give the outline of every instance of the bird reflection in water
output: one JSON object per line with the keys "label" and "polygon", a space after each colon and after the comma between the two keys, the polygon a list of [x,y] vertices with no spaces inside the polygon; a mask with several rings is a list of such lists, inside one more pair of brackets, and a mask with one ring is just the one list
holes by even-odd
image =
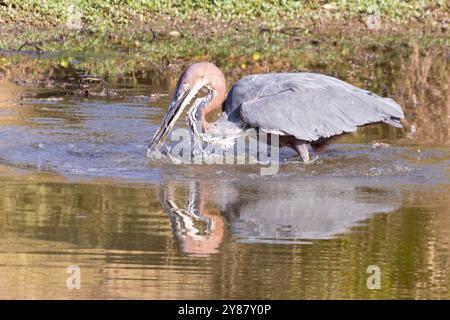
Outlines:
{"label": "bird reflection in water", "polygon": [[174,233],[180,242],[181,250],[187,253],[199,255],[206,255],[216,253],[219,247],[222,242],[224,230],[224,221],[219,210],[206,207],[206,191],[202,190],[202,186],[199,182],[191,181],[186,185],[187,193],[184,207],[178,206],[176,193],[181,185],[170,182],[161,188],[160,197],[160,201],[163,208],[169,215]]}
{"label": "bird reflection in water", "polygon": [[[254,243],[288,244],[309,243],[315,240],[332,238],[344,233],[379,213],[387,213],[395,211],[400,205],[400,196],[393,186],[386,187],[380,183],[357,179],[325,178],[320,180],[295,178],[275,180],[263,183],[222,182],[206,181],[175,181],[167,182],[161,187],[160,200],[165,211],[170,217],[174,233],[179,240],[182,251],[190,254],[205,255],[217,253],[228,228],[234,238],[241,242]],[[185,190],[185,204],[180,207],[180,192]]]}

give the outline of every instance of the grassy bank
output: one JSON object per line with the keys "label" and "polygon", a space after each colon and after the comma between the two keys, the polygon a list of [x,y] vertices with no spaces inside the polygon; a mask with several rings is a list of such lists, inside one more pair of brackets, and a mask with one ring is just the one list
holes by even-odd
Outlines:
{"label": "grassy bank", "polygon": [[114,27],[121,25],[156,24],[162,21],[167,21],[183,23],[187,20],[195,24],[203,20],[239,23],[245,25],[262,25],[270,27],[276,27],[280,25],[297,25],[305,21],[311,21],[360,19],[364,19],[370,15],[378,16],[386,21],[403,24],[411,22],[430,24],[448,19],[448,2],[444,0],[417,0],[411,1],[389,0],[355,0],[333,1],[257,0],[252,1],[230,0],[217,1],[213,0],[65,0],[0,0],[0,23],[39,26],[57,26],[82,27],[97,30]]}

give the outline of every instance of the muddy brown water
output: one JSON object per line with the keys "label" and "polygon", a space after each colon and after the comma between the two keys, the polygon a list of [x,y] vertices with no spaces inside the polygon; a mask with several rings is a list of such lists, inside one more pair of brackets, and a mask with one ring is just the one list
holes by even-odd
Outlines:
{"label": "muddy brown water", "polygon": [[[391,54],[383,64],[367,65],[375,74],[384,68],[394,71],[386,84],[386,76],[372,79],[375,88],[382,88],[404,106],[407,117],[404,130],[380,126],[368,127],[334,142],[310,165],[299,164],[289,151],[283,151],[279,173],[273,176],[260,176],[258,165],[179,165],[152,162],[145,155],[147,145],[166,108],[174,82],[163,77],[153,86],[142,82],[126,88],[135,95],[126,97],[76,96],[55,88],[24,87],[3,83],[0,87],[0,298],[151,298],[155,299],[266,298],[306,299],[351,298],[450,298],[449,244],[450,238],[450,152],[448,140],[448,61],[447,57],[420,54],[414,50],[397,64],[389,67]],[[79,266],[81,273],[81,288],[69,290],[66,285],[68,266]],[[369,266],[380,267],[381,289],[370,290],[367,285]],[[390,147],[373,149],[372,141],[389,143]],[[163,94],[153,99],[151,93]]]}

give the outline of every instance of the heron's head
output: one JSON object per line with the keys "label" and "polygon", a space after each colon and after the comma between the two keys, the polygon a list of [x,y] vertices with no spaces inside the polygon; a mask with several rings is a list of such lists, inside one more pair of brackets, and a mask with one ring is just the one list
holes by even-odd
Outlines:
{"label": "heron's head", "polygon": [[163,119],[160,127],[156,132],[149,146],[149,150],[153,150],[157,148],[171,130],[184,109],[188,106],[200,90],[204,89],[210,97],[210,101],[203,111],[206,113],[220,106],[225,98],[226,92],[226,83],[225,78],[221,70],[212,63],[205,62],[201,62],[190,65],[184,72],[178,81],[171,101],[169,105],[168,110]]}

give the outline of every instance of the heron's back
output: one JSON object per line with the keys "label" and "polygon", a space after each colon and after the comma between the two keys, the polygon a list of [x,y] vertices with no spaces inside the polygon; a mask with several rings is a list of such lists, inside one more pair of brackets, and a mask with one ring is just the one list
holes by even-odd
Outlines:
{"label": "heron's back", "polygon": [[230,114],[240,113],[241,117],[247,124],[274,132],[283,132],[287,135],[293,135],[300,139],[311,141],[345,132],[355,131],[357,126],[375,122],[385,122],[395,126],[401,126],[399,121],[404,117],[401,107],[391,99],[382,97],[363,89],[358,88],[341,80],[325,75],[313,73],[274,73],[246,76],[237,82],[229,92],[225,105],[225,113]]}

